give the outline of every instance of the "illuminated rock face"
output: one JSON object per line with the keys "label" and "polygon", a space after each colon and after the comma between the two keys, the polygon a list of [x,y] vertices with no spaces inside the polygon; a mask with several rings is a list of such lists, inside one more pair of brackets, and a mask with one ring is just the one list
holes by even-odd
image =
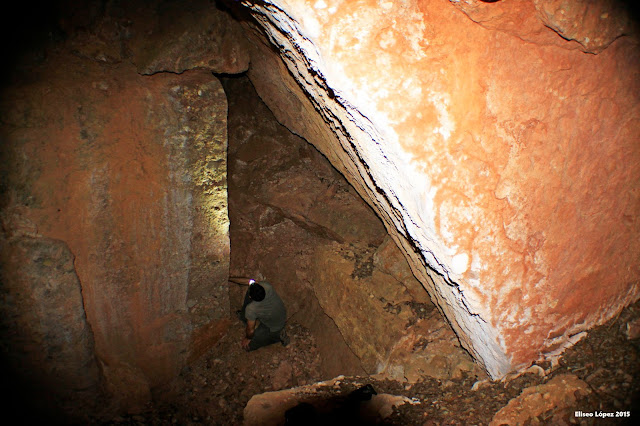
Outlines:
{"label": "illuminated rock face", "polygon": [[[624,306],[638,298],[640,236],[640,61],[636,39],[621,36],[615,25],[593,23],[586,33],[574,34],[577,26],[554,12],[573,2],[518,1],[481,4],[474,1],[286,1],[246,2],[258,25],[245,24],[254,42],[249,77],[279,120],[320,149],[377,211],[429,293],[452,324],[463,344],[494,378],[542,358],[552,358],[581,337],[583,331],[612,317]],[[261,32],[278,48],[283,63],[271,57]],[[591,46],[590,30],[604,36]],[[553,26],[557,32],[577,41],[566,41],[544,25]]]}

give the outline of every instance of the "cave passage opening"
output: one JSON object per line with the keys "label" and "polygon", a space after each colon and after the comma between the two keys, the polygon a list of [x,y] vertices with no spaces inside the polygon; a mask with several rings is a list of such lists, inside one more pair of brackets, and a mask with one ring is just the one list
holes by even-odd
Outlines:
{"label": "cave passage opening", "polygon": [[[367,374],[360,360],[348,346],[333,319],[326,314],[314,291],[314,283],[320,282],[325,278],[316,276],[312,259],[317,248],[329,244],[345,244],[339,226],[361,227],[380,243],[383,230],[382,224],[343,178],[313,146],[278,122],[267,106],[263,103],[246,74],[219,76],[228,99],[228,183],[230,234],[230,276],[244,276],[268,281],[275,285],[287,306],[289,328],[295,323],[309,330],[315,341],[304,344],[315,344],[319,351],[320,379],[328,379],[343,374],[350,375]],[[328,206],[323,198],[334,197],[338,191],[348,195],[349,202],[357,203],[358,213],[366,212],[370,223],[344,222],[349,205],[336,218],[320,217]],[[241,306],[245,287],[230,286],[231,313]],[[358,254],[363,259],[367,254]],[[366,269],[364,264],[356,266]]]}
{"label": "cave passage opening", "polygon": [[[320,378],[327,379],[342,375],[382,374],[402,381],[417,381],[423,375],[445,378],[460,375],[463,371],[481,373],[430,299],[428,294],[413,275],[406,260],[387,232],[381,220],[348,182],[312,144],[295,134],[277,120],[256,92],[250,79],[243,74],[219,76],[228,99],[228,187],[230,231],[230,276],[241,276],[267,280],[275,286],[287,305],[289,323],[308,330],[318,351]],[[230,312],[240,308],[244,295],[244,287],[230,286]]]}

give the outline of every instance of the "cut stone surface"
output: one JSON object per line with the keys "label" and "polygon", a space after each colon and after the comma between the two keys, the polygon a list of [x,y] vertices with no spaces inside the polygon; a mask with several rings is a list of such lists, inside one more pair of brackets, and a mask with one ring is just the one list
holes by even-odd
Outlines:
{"label": "cut stone surface", "polygon": [[[105,387],[113,391],[114,406],[134,411],[142,408],[150,397],[149,388],[175,376],[189,359],[214,343],[229,314],[227,286],[229,250],[226,181],[226,99],[219,81],[208,72],[191,72],[180,76],[170,74],[142,77],[128,64],[105,66],[98,62],[60,53],[30,71],[27,78],[2,93],[3,136],[2,161],[12,166],[3,172],[2,214],[21,232],[65,243],[69,248],[82,291],[81,303],[74,306],[84,309],[95,343],[95,354],[106,380]],[[14,263],[7,267],[26,284],[33,279]],[[13,308],[30,310],[25,304]]]}

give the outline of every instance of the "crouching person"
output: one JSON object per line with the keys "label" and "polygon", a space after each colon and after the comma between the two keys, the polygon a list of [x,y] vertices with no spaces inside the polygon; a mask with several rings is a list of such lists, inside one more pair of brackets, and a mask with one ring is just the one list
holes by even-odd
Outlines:
{"label": "crouching person", "polygon": [[286,309],[281,298],[269,283],[265,281],[256,282],[251,278],[231,277],[229,281],[242,285],[248,285],[248,289],[245,295],[244,302],[241,310],[237,312],[239,317],[246,325],[245,336],[242,341],[242,346],[245,350],[250,351],[279,342],[284,346],[290,342],[285,330],[286,316]]}

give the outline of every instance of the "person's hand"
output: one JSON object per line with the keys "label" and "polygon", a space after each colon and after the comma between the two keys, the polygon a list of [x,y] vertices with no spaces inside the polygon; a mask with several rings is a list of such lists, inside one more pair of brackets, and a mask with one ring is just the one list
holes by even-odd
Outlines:
{"label": "person's hand", "polygon": [[251,339],[243,338],[241,345],[242,345],[243,349],[244,349],[248,351],[249,349],[249,345],[251,341]]}

